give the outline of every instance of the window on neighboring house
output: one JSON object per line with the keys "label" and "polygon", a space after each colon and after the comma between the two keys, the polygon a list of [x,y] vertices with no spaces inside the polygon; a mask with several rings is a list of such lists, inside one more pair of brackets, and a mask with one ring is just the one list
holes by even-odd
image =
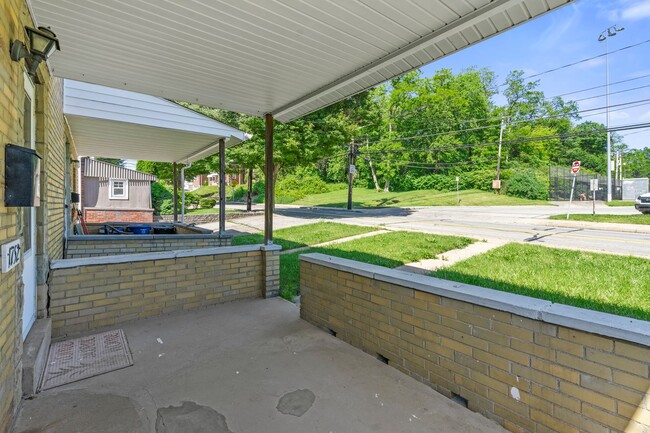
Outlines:
{"label": "window on neighboring house", "polygon": [[109,199],[120,199],[124,200],[128,199],[128,180],[124,179],[110,179],[109,184]]}

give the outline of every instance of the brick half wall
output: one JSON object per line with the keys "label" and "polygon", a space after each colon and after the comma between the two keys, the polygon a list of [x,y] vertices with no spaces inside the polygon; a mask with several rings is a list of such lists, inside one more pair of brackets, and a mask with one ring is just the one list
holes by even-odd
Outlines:
{"label": "brick half wall", "polygon": [[114,221],[134,223],[150,223],[154,221],[154,213],[153,209],[149,210],[110,209],[98,209],[86,208],[84,211],[84,218],[86,223],[102,223]]}
{"label": "brick half wall", "polygon": [[646,322],[552,303],[522,296],[408,273],[319,254],[301,255],[301,317],[372,355],[449,397],[459,396],[467,400],[469,408],[494,420],[512,432],[571,432],[575,433],[650,432],[650,322]]}
{"label": "brick half wall", "polygon": [[244,246],[117,256],[60,260],[52,263],[48,284],[50,293],[50,313],[52,320],[52,336],[57,337],[85,332],[92,329],[116,325],[123,322],[248,298],[267,296],[266,275],[277,270],[267,268],[265,256],[269,254],[275,256],[281,247]]}

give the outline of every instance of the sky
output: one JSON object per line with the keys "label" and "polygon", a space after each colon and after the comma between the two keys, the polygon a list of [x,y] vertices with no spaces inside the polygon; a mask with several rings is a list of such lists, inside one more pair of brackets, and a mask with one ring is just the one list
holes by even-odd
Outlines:
{"label": "sky", "polygon": [[[450,68],[456,73],[470,67],[487,68],[497,74],[497,82],[501,85],[511,70],[523,70],[526,77],[537,74],[582,60],[605,54],[607,43],[609,47],[610,99],[610,123],[611,127],[644,123],[650,123],[650,42],[642,43],[650,39],[650,0],[578,0],[571,4],[422,68],[425,76],[433,75],[437,69]],[[549,97],[600,86],[600,88],[564,96],[564,100],[578,100],[580,111],[606,107],[606,66],[605,55],[594,59],[529,79],[539,81],[539,89]],[[650,127],[621,132],[627,145],[632,148],[650,147]],[[606,123],[605,109],[582,112],[583,120]],[[605,42],[598,42],[599,35],[613,25],[625,28]],[[504,104],[505,100],[500,94],[495,97],[495,103]],[[649,101],[615,107],[613,106],[645,99]],[[643,43],[635,47],[616,52],[626,46]],[[624,83],[616,83],[625,80],[631,80]]]}

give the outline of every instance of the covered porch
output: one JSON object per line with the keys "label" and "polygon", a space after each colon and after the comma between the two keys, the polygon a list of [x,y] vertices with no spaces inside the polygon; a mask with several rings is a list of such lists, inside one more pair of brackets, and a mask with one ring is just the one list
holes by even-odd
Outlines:
{"label": "covered porch", "polygon": [[[71,432],[75,431],[148,433],[195,432],[296,432],[387,432],[451,432],[496,433],[505,431],[494,422],[464,408],[424,385],[300,319],[298,307],[281,299],[264,300],[258,299],[227,304],[206,309],[128,323],[123,325],[133,356],[134,366],[41,392],[36,399],[24,401],[15,432]],[[282,396],[294,396],[290,401]]]}

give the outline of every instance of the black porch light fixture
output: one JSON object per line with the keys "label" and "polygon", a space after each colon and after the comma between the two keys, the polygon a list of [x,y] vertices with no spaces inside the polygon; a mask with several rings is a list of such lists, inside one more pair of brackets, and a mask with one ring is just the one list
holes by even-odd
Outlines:
{"label": "black porch light fixture", "polygon": [[60,48],[59,42],[54,32],[45,27],[39,27],[36,29],[26,26],[25,29],[29,39],[29,50],[23,42],[18,40],[12,41],[10,47],[10,56],[12,60],[17,62],[24,58],[26,62],[28,74],[33,77],[40,63],[45,60]]}

